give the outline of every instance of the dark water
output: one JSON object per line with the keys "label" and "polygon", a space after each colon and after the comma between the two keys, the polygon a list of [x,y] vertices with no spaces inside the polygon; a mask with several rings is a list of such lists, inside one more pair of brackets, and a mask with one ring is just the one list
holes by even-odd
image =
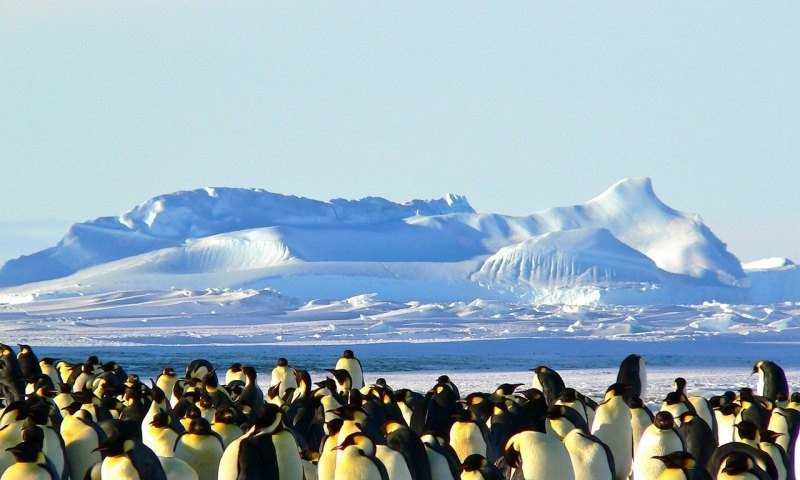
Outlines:
{"label": "dark water", "polygon": [[205,358],[222,371],[235,362],[252,365],[260,372],[272,370],[278,357],[286,357],[294,367],[314,371],[332,368],[345,348],[353,349],[367,372],[438,371],[442,373],[462,371],[524,371],[545,363],[555,369],[616,367],[623,358],[632,352],[644,355],[648,366],[674,366],[701,369],[732,367],[751,368],[756,361],[770,359],[786,367],[800,367],[800,346],[792,344],[752,343],[745,340],[699,340],[634,342],[606,340],[540,339],[512,339],[508,340],[440,343],[379,343],[354,345],[282,346],[246,346],[241,348],[226,346],[156,347],[34,347],[39,358],[50,356],[72,362],[83,361],[90,355],[98,355],[103,362],[113,360],[123,366],[128,373],[136,373],[144,378],[155,377],[162,368],[169,366],[182,373],[193,358]]}

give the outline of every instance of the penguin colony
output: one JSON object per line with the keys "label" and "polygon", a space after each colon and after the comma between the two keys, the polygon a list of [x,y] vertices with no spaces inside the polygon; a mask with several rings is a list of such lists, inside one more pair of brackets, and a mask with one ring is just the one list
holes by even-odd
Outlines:
{"label": "penguin colony", "polygon": [[144,382],[112,361],[102,363],[95,355],[76,365],[50,358],[38,359],[30,347],[22,344],[19,353],[0,343],[0,393],[4,406],[0,420],[0,480],[262,480],[614,480],[682,480],[701,479],[794,480],[796,445],[800,423],[800,393],[790,394],[784,371],[773,362],[756,362],[752,374],[758,374],[757,386],[708,398],[687,396],[687,382],[679,377],[655,414],[642,402],[647,386],[644,359],[634,354],[622,361],[617,379],[600,403],[567,386],[557,372],[543,365],[533,369],[532,389],[519,384],[502,384],[493,392],[474,392],[463,396],[446,374],[426,393],[391,387],[382,379],[365,385],[361,363],[348,349],[322,382],[312,383],[309,373],[279,358],[266,393],[258,386],[255,368],[233,363],[222,378],[207,360],[193,360],[182,375],[166,367],[155,381]]}

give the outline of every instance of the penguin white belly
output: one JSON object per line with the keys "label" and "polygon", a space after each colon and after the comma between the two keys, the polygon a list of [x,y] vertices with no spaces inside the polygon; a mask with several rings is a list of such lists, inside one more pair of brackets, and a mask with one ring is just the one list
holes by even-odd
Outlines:
{"label": "penguin white belly", "polygon": [[715,478],[718,480],[759,480],[757,476],[749,473],[746,473],[734,475],[730,475],[721,471],[720,474]]}
{"label": "penguin white belly", "polygon": [[244,437],[241,437],[233,441],[229,446],[225,448],[224,452],[220,460],[217,477],[218,480],[237,480],[239,473],[238,468],[239,446]]}
{"label": "penguin white belly", "polygon": [[104,479],[127,480],[148,480],[146,479],[142,479],[130,459],[125,455],[114,457],[106,457],[102,463],[101,472],[101,477]]}
{"label": "penguin white belly", "polygon": [[149,425],[147,429],[143,428],[142,442],[154,452],[157,456],[170,457],[174,456],[174,446],[178,436],[176,432],[169,428],[154,428]]}
{"label": "penguin white belly", "polygon": [[333,436],[330,436],[325,439],[317,466],[317,480],[333,480],[334,478],[338,455],[337,456],[338,450],[333,450],[338,444],[337,437]]}
{"label": "penguin white belly", "polygon": [[606,451],[601,444],[595,442],[583,436],[578,429],[574,429],[564,438],[563,442],[569,454],[573,469],[575,480],[611,480],[613,475]]}
{"label": "penguin white belly", "polygon": [[235,440],[242,436],[244,433],[238,425],[218,423],[211,424],[212,431],[220,435],[223,441],[223,446],[226,448]]}
{"label": "penguin white belly", "polygon": [[425,445],[427,455],[431,469],[431,478],[437,480],[453,480],[453,476],[446,458],[439,453],[433,450],[427,445]]}
{"label": "penguin white belly", "polygon": [[574,474],[570,457],[567,449],[558,437],[538,432],[526,431],[514,436],[509,440],[520,453],[522,465],[522,472],[525,480],[537,480],[541,479],[556,480],[574,480]]}
{"label": "penguin white belly", "polygon": [[620,480],[626,480],[631,473],[632,461],[632,450],[633,438],[631,424],[631,414],[630,409],[619,395],[598,406],[592,428],[592,433],[608,446],[612,453],[615,464],[615,479]]}
{"label": "penguin white belly", "polygon": [[658,478],[657,480],[690,480],[686,475],[682,469],[673,468],[671,469],[665,469]]}
{"label": "penguin white belly", "polygon": [[642,408],[631,409],[631,422],[633,445],[633,453],[637,451],[639,442],[646,429],[653,423],[646,411]]}
{"label": "penguin white belly", "polygon": [[412,477],[404,457],[398,452],[384,445],[376,445],[376,457],[385,465],[390,480],[412,480]]}
{"label": "penguin white belly", "polygon": [[472,422],[455,422],[451,428],[450,435],[450,445],[454,450],[460,462],[463,462],[469,455],[477,453],[485,457],[487,453],[487,446],[484,438],[480,430],[476,424]]}
{"label": "penguin white belly", "polygon": [[654,425],[650,425],[640,440],[639,445],[634,458],[633,467],[633,478],[640,480],[656,480],[666,468],[663,462],[652,457],[666,455],[670,453],[683,450],[683,443],[677,433],[673,430],[660,430]]}
{"label": "penguin white belly", "polygon": [[776,443],[782,447],[785,451],[789,452],[789,446],[791,439],[791,435],[788,418],[785,414],[785,409],[781,408],[777,408],[772,411],[767,429],[780,434],[783,434],[776,439]]}
{"label": "penguin white belly", "polygon": [[285,430],[272,435],[272,441],[275,448],[275,452],[277,459],[279,475],[281,480],[303,480],[303,470],[302,463],[297,444],[293,435],[289,432]]}
{"label": "penguin white belly", "polygon": [[363,372],[359,361],[354,358],[349,359],[345,358],[340,358],[337,362],[336,369],[344,369],[348,371],[352,380],[352,387],[356,389],[361,389],[364,385]]}
{"label": "penguin white belly", "polygon": [[52,463],[57,473],[63,477],[63,474],[66,467],[66,455],[61,445],[61,439],[54,429],[52,427],[40,426],[44,434],[44,439],[42,452]]}
{"label": "penguin white belly", "polygon": [[176,447],[174,456],[183,460],[187,463],[197,472],[199,480],[217,480],[219,465],[223,452],[222,447],[217,438],[212,436],[188,434],[181,437]]}
{"label": "penguin white belly", "polygon": [[303,474],[305,480],[317,480],[317,465],[307,460],[303,460]]}
{"label": "penguin white belly", "polygon": [[402,415],[406,423],[406,425],[411,425],[411,417],[413,412],[412,411],[405,403],[406,402],[398,402],[398,406],[400,409]]}
{"label": "penguin white belly", "polygon": [[699,417],[704,420],[709,427],[713,430],[714,418],[714,412],[709,408],[709,404],[707,400],[703,397],[694,396],[688,398],[689,402],[691,403]]}
{"label": "penguin white belly", "polygon": [[102,460],[101,454],[93,450],[99,447],[99,440],[96,431],[88,425],[70,415],[66,415],[62,421],[61,426],[61,435],[65,443],[67,459],[72,477],[82,479],[90,467]]}
{"label": "penguin white belly", "polygon": [[461,475],[459,476],[460,480],[484,480],[483,476],[480,472],[476,470],[477,471],[466,472],[468,471],[462,471]]}
{"label": "penguin white belly", "polygon": [[5,448],[10,448],[22,441],[22,430],[24,421],[18,421],[10,424],[0,429],[0,472],[3,472],[16,462],[14,455]]}
{"label": "penguin white belly", "polygon": [[0,476],[0,480],[52,480],[51,474],[45,469],[34,463],[16,463],[9,468]]}
{"label": "penguin white belly", "polygon": [[736,422],[736,416],[732,414],[730,415],[725,415],[716,409],[714,413],[717,421],[718,433],[718,442],[719,446],[732,442],[734,438],[736,427],[734,426]]}
{"label": "penguin white belly", "polygon": [[194,469],[184,461],[173,457],[166,457],[158,456],[159,460],[166,474],[168,480],[198,480],[198,476]]}
{"label": "penguin white belly", "polygon": [[772,459],[778,471],[778,476],[776,480],[787,480],[789,473],[783,461],[781,449],[775,445],[765,442],[761,442],[759,445],[760,449],[769,455]]}
{"label": "penguin white belly", "polygon": [[342,456],[337,463],[335,471],[334,480],[381,480],[380,472],[372,460],[361,455],[357,447],[352,446],[345,449]]}

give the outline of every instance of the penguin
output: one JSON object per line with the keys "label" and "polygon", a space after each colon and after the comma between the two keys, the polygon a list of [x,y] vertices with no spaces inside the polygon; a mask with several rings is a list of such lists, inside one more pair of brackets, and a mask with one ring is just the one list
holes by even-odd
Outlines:
{"label": "penguin", "polygon": [[675,424],[672,414],[666,411],[661,411],[655,415],[653,424],[647,428],[639,443],[633,459],[633,478],[640,480],[656,480],[666,468],[665,464],[655,457],[663,456],[678,451],[685,451],[684,439]]}
{"label": "penguin", "polygon": [[353,388],[352,378],[351,377],[348,370],[344,369],[328,369],[326,371],[332,374],[335,385],[335,392],[338,394],[343,395],[347,394],[348,391]]}
{"label": "penguin", "polygon": [[448,480],[458,478],[460,474],[460,463],[453,449],[441,438],[429,433],[421,435],[420,439],[425,447],[426,452],[431,470],[431,478],[435,480],[444,479]]}
{"label": "penguin", "polygon": [[223,442],[224,449],[226,448],[235,440],[242,436],[244,433],[240,427],[236,423],[236,412],[230,407],[223,407],[215,412],[214,420],[211,426],[212,430],[219,435]]}
{"label": "penguin", "polygon": [[278,480],[303,480],[303,467],[297,443],[291,432],[285,428],[280,407],[270,404],[264,404],[255,415],[253,427],[243,436],[233,441],[225,450],[216,472],[218,480],[236,480],[242,478],[266,478]]}
{"label": "penguin", "polygon": [[157,387],[161,389],[169,403],[172,400],[173,390],[178,379],[177,375],[173,368],[164,368],[157,378],[155,383]]}
{"label": "penguin", "polygon": [[30,379],[42,374],[41,366],[37,357],[29,345],[25,345],[19,344],[20,352],[16,355],[22,372],[23,378]]}
{"label": "penguin", "polygon": [[759,433],[759,449],[768,454],[772,459],[778,471],[778,480],[794,480],[795,476],[793,466],[785,449],[775,442],[782,434],[766,430]]}
{"label": "penguin", "polygon": [[495,466],[487,461],[487,459],[479,454],[472,454],[463,461],[460,467],[461,472],[460,479],[463,480],[505,480],[502,472]]}
{"label": "penguin", "polygon": [[718,444],[717,438],[712,431],[708,424],[703,420],[695,412],[686,412],[681,415],[679,428],[685,441],[686,451],[691,454],[696,463],[703,468],[707,468],[710,459]]}
{"label": "penguin", "polygon": [[784,370],[772,361],[758,361],[753,368],[753,374],[758,374],[758,380],[756,394],[766,398],[774,403],[780,395],[784,398],[789,398],[789,389],[788,384]]}
{"label": "penguin", "polygon": [[742,441],[734,441],[719,446],[713,453],[708,465],[708,470],[712,475],[720,475],[726,464],[728,457],[732,455],[743,455],[747,457],[760,469],[766,472],[770,479],[777,479],[779,475],[777,466],[771,456],[760,449],[759,442],[759,433],[755,425],[748,421],[744,421],[736,426]]}
{"label": "penguin", "polygon": [[181,432],[175,430],[168,414],[164,412],[160,412],[152,417],[152,420],[142,425],[142,442],[155,453],[158,457],[172,457],[174,454],[174,446]]}
{"label": "penguin", "polygon": [[561,405],[553,405],[547,411],[545,424],[547,433],[552,433],[562,439],[572,430],[577,428],[583,432],[588,434],[590,429],[578,412],[571,408]]}
{"label": "penguin", "polygon": [[335,448],[342,453],[336,464],[334,480],[389,480],[388,473],[383,463],[375,457],[376,450],[374,442],[363,433],[357,432],[349,435]]}
{"label": "penguin", "polygon": [[419,436],[410,428],[396,421],[389,421],[383,427],[387,446],[400,453],[404,458],[414,480],[433,480],[431,472],[431,467],[425,447]]}
{"label": "penguin", "polygon": [[743,388],[739,390],[739,402],[742,407],[737,417],[741,421],[751,421],[759,430],[767,428],[769,420],[769,412],[765,406],[756,398],[751,388]]}
{"label": "penguin", "polygon": [[93,421],[90,414],[85,410],[78,409],[74,414],[69,414],[65,416],[60,426],[60,432],[64,442],[70,472],[74,478],[82,479],[92,465],[102,461],[102,457],[97,449],[106,438],[105,434],[100,428],[98,424]]}
{"label": "penguin", "polygon": [[[24,402],[16,401],[9,404],[4,410],[0,422],[0,447],[4,447],[16,445],[22,440],[22,432],[24,428],[28,413],[28,409]],[[0,448],[0,471],[4,471],[15,462],[13,453]]]}
{"label": "penguin", "polygon": [[646,405],[642,401],[639,397],[630,399],[629,406],[631,410],[631,424],[633,440],[633,452],[635,453],[638,447],[639,442],[646,429],[653,424],[654,415]]}
{"label": "penguin", "polygon": [[106,479],[147,480],[167,480],[166,475],[156,455],[148,448],[134,440],[125,438],[117,434],[106,439],[98,449],[104,456],[101,467],[101,478]]}
{"label": "penguin", "polygon": [[534,372],[533,381],[533,387],[541,391],[544,395],[548,406],[553,405],[561,394],[565,387],[563,380],[557,372],[544,365],[541,365],[531,370]]}
{"label": "penguin", "polygon": [[174,449],[174,456],[183,460],[191,466],[197,473],[200,480],[216,480],[220,462],[224,449],[222,440],[216,433],[212,431],[209,422],[203,418],[196,418],[191,421],[189,428],[177,438]]}
{"label": "penguin", "polygon": [[511,437],[506,445],[504,457],[509,467],[515,470],[521,470],[524,480],[544,479],[553,480],[574,480],[574,474],[570,457],[566,447],[555,435],[532,431],[523,431]]}
{"label": "penguin", "polygon": [[[257,374],[255,368],[249,366],[245,366],[241,369],[245,384],[241,392],[234,402],[234,406],[249,418],[264,404],[264,395],[257,383]],[[284,385],[284,381],[279,384]]]}
{"label": "penguin", "polygon": [[[488,436],[488,430],[485,425],[475,420],[467,409],[456,412],[453,416],[453,422],[449,434],[449,443],[456,453],[459,460],[461,463],[469,456],[477,453],[484,457],[488,457],[489,445]],[[493,452],[494,456],[497,454]]]}
{"label": "penguin", "polygon": [[589,415],[589,409],[582,399],[579,396],[577,391],[573,388],[564,388],[556,403],[558,405],[563,405],[574,409],[582,416],[587,425],[591,425],[594,411],[592,409],[592,416]]}
{"label": "penguin", "polygon": [[618,373],[616,383],[626,384],[631,388],[623,394],[626,403],[635,397],[645,399],[647,391],[647,377],[644,357],[632,353],[621,362]]}
{"label": "penguin", "polygon": [[29,415],[25,422],[26,427],[22,432],[22,437],[23,441],[31,440],[35,438],[37,442],[41,439],[42,445],[42,453],[52,462],[53,466],[60,477],[66,479],[69,475],[69,466],[67,462],[67,455],[63,439],[58,431],[53,428],[49,415],[49,410],[47,406],[43,404],[37,404],[29,408]]}
{"label": "penguin", "polygon": [[757,464],[751,457],[743,453],[735,452],[727,457],[715,478],[718,480],[774,480],[771,476],[761,468]]}
{"label": "penguin", "polygon": [[294,371],[286,358],[279,358],[275,366],[272,371],[271,376],[270,387],[279,386],[278,395],[282,397],[287,389],[296,389],[298,386]]}
{"label": "penguin", "polygon": [[424,417],[416,419],[422,420],[423,425],[417,425],[415,421],[414,415],[412,415],[412,421],[410,426],[417,432],[432,432],[436,435],[449,439],[449,435],[452,427],[452,416],[461,409],[459,403],[459,397],[457,391],[448,378],[444,382],[440,381],[426,394],[425,398],[419,406],[420,410],[424,407]]}
{"label": "penguin", "polygon": [[490,418],[485,422],[489,429],[489,438],[491,445],[497,452],[501,452],[510,437],[525,428],[521,428],[519,418],[509,411],[509,404],[514,405],[514,401],[510,400],[491,402],[492,410]]}
{"label": "penguin", "polygon": [[338,445],[338,435],[341,429],[343,422],[340,418],[335,418],[326,423],[326,428],[329,434],[323,438],[320,444],[320,451],[317,466],[317,480],[333,480],[334,478],[338,454],[339,450],[335,449]]}
{"label": "penguin", "polygon": [[[220,388],[219,381],[215,370],[212,370],[203,377],[203,388],[205,391],[201,393],[201,397],[207,395],[211,401],[211,405],[216,409],[223,405],[233,405],[233,401],[230,396],[224,388]],[[213,413],[211,415],[213,418]]]}
{"label": "penguin", "polygon": [[563,442],[568,452],[576,480],[613,480],[615,472],[613,455],[607,446],[595,436],[574,428],[563,437]]}
{"label": "penguin", "polygon": [[364,386],[364,379],[362,366],[359,360],[355,356],[352,350],[349,349],[344,351],[341,357],[336,364],[335,369],[339,370],[341,369],[346,370],[349,372],[352,383],[352,388],[359,389]]}
{"label": "penguin", "polygon": [[187,379],[196,379],[201,380],[210,372],[214,370],[213,365],[208,361],[204,359],[195,359],[187,365],[185,377]]}
{"label": "penguin", "polygon": [[225,379],[225,385],[230,385],[236,381],[245,381],[244,375],[242,371],[242,365],[239,363],[233,363],[226,372]]}
{"label": "penguin", "polygon": [[718,445],[721,446],[727,443],[734,441],[736,432],[735,426],[742,406],[723,397],[719,406],[714,408],[715,419],[717,426],[717,431]]}
{"label": "penguin", "polygon": [[387,477],[391,480],[414,480],[408,464],[401,453],[385,445],[375,444],[375,456],[384,466],[387,473]]}
{"label": "penguin", "polygon": [[690,411],[694,411],[693,407],[684,394],[676,392],[669,392],[662,403],[661,407],[661,411],[669,412],[675,419],[679,418],[685,412]]}
{"label": "penguin", "polygon": [[46,375],[50,378],[52,382],[54,387],[57,387],[62,382],[57,370],[54,365],[56,361],[55,359],[47,357],[41,359],[39,363],[41,372]]}
{"label": "penguin", "polygon": [[613,455],[615,463],[615,480],[626,480],[631,473],[632,463],[631,453],[633,442],[633,434],[631,424],[632,415],[623,395],[629,390],[629,386],[616,382],[607,389],[604,402],[598,405],[591,431],[592,434],[596,436],[609,447]]}
{"label": "penguin", "polygon": [[654,457],[654,459],[661,461],[665,468],[657,480],[712,480],[711,475],[706,471],[704,467],[701,467],[690,453],[682,451],[678,451],[667,455]]}
{"label": "penguin", "polygon": [[768,426],[768,430],[782,434],[776,439],[776,443],[782,447],[790,454],[794,452],[800,426],[800,412],[790,408],[777,407],[772,410]]}
{"label": "penguin", "polygon": [[15,463],[5,470],[0,478],[0,480],[60,480],[61,478],[50,463],[48,462],[38,445],[32,442],[23,441],[12,447],[5,449],[9,452],[12,453],[15,459]]}

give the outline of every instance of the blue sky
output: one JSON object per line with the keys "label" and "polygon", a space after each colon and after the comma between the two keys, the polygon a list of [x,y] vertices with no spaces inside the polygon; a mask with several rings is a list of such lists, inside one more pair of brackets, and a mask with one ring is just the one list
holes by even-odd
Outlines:
{"label": "blue sky", "polygon": [[623,177],[650,175],[661,199],[678,209],[699,214],[743,261],[771,255],[800,258],[800,134],[800,28],[799,2],[760,4],[744,2],[281,2],[109,2],[32,2],[25,0],[0,3],[0,164],[5,182],[0,192],[0,261],[56,242],[70,223],[120,213],[156,194],[205,186],[243,186],[323,199],[380,195],[396,201],[461,193],[480,211],[516,214],[585,201]]}

